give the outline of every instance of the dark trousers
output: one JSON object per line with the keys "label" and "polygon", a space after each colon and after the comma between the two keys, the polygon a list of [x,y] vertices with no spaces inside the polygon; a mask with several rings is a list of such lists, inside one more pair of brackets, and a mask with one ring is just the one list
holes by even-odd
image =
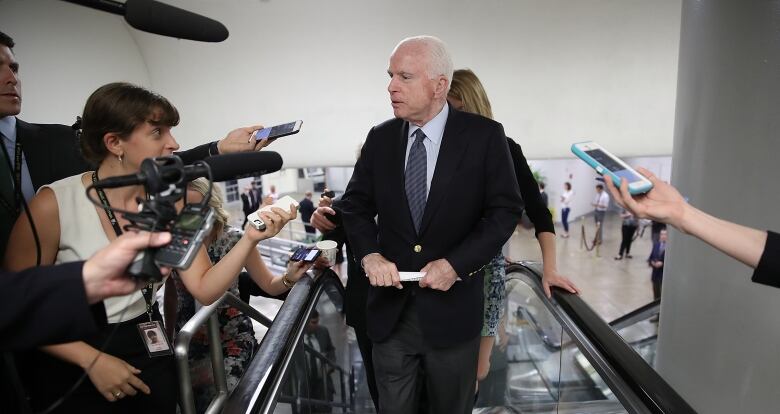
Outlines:
{"label": "dark trousers", "polygon": [[372,355],[373,351],[373,344],[369,337],[367,336],[365,326],[361,329],[355,328],[355,332],[358,346],[362,357],[365,371],[368,388],[375,408],[378,413],[379,410],[379,397],[376,380],[373,359]]}
{"label": "dark trousers", "polygon": [[423,388],[429,413],[440,414],[471,413],[474,400],[479,343],[479,335],[468,341],[445,348],[432,348],[424,339],[412,296],[407,304],[392,334],[385,341],[373,344],[373,357],[379,394],[380,414],[406,414],[419,412],[421,395]]}
{"label": "dark trousers", "polygon": [[563,208],[562,211],[562,222],[564,229],[564,230],[567,234],[569,231],[569,224],[568,220],[569,214],[571,210],[570,208]]}
{"label": "dark trousers", "polygon": [[637,226],[627,225],[623,225],[621,229],[622,231],[622,238],[620,247],[619,252],[619,256],[629,255],[632,242],[633,242],[633,236],[637,229]]}
{"label": "dark trousers", "polygon": [[661,295],[662,283],[662,279],[658,279],[660,280],[652,280],[653,292],[654,301],[655,300],[660,299]]}

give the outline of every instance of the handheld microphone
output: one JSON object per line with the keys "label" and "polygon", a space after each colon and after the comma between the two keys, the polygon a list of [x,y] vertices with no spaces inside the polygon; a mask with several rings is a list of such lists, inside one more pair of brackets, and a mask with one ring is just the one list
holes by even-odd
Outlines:
{"label": "handheld microphone", "polygon": [[[186,183],[196,178],[209,176],[205,166],[183,166],[180,158],[174,156],[145,159],[138,173],[102,179],[93,184],[95,188],[113,188],[134,185],[151,185],[150,192],[165,187],[169,184]],[[263,151],[261,152],[245,152],[219,155],[208,157],[203,161],[210,167],[213,181],[217,182],[231,180],[251,176],[258,176],[281,170],[283,162],[282,158],[278,153],[271,151]]]}
{"label": "handheld microphone", "polygon": [[163,3],[153,0],[128,0],[124,3],[111,0],[62,0],[69,2],[123,16],[128,24],[136,29],[156,34],[183,39],[207,42],[221,42],[228,38],[229,33],[226,27],[218,21]]}

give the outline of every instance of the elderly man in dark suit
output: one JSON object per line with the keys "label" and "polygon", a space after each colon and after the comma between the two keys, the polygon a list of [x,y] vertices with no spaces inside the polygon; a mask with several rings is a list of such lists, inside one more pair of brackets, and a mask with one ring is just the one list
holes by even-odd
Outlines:
{"label": "elderly man in dark suit", "polygon": [[[480,332],[482,325],[483,283],[481,269],[510,236],[520,216],[522,203],[503,129],[499,123],[477,115],[457,111],[447,105],[446,98],[453,72],[451,59],[442,41],[428,35],[402,40],[390,57],[388,89],[395,118],[372,128],[368,135],[343,198],[343,215],[348,238],[371,283],[367,304],[368,334],[374,343],[373,356],[379,393],[380,413],[413,413],[418,411],[421,389],[425,389],[428,408],[433,413],[468,413],[473,403]],[[399,271],[426,273],[418,283],[401,282]]]}

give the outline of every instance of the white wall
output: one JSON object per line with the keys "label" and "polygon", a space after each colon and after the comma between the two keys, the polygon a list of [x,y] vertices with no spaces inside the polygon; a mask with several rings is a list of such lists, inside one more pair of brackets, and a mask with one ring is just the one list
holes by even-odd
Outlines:
{"label": "white wall", "polygon": [[650,1],[642,0],[439,0],[419,1],[307,0],[261,1],[165,0],[170,3],[221,20],[231,32],[228,41],[216,44],[178,40],[140,32],[128,27],[119,17],[55,0],[0,0],[0,25],[18,41],[17,51],[26,85],[23,117],[33,121],[67,122],[81,109],[87,95],[101,84],[115,80],[128,80],[147,85],[171,99],[183,115],[175,134],[184,149],[221,136],[233,127],[259,122],[273,124],[300,118],[304,120],[302,133],[275,142],[272,148],[283,154],[286,167],[354,164],[354,150],[371,126],[392,116],[386,91],[388,57],[396,42],[406,36],[423,33],[438,35],[449,44],[457,67],[471,67],[482,79],[493,102],[496,118],[505,124],[507,133],[523,144],[529,158],[567,157],[570,142],[586,138],[596,140],[622,155],[670,154],[672,145],[672,129],[681,8],[679,0]]}
{"label": "white wall", "polygon": [[16,58],[20,63],[20,71],[22,82],[23,104],[20,117],[30,122],[72,124],[76,116],[81,114],[87,97],[101,85],[115,81],[127,81],[147,86],[151,84],[147,68],[128,26],[121,17],[60,1],[16,0],[0,0],[0,30],[14,38],[16,45],[14,49]]}

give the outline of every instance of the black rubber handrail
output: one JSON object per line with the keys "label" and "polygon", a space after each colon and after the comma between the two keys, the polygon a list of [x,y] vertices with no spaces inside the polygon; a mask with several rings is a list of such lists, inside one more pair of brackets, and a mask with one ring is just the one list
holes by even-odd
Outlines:
{"label": "black rubber handrail", "polygon": [[[652,413],[675,414],[684,414],[696,412],[660,375],[597,314],[577,295],[567,292],[562,289],[553,288],[553,299],[558,305],[577,326],[611,366],[632,390],[645,404]],[[535,275],[534,279],[541,287],[541,267],[539,263],[531,262],[519,262],[507,266],[506,273],[525,270],[523,273]]]}
{"label": "black rubber handrail", "polygon": [[660,310],[660,298],[648,303],[613,320],[608,324],[615,330],[619,330],[625,327],[632,325],[637,322],[648,319],[653,316],[658,315]]}
{"label": "black rubber handrail", "polygon": [[272,410],[286,370],[310,313],[320,295],[326,287],[333,286],[343,297],[344,289],[339,278],[333,271],[328,269],[315,277],[302,277],[289,292],[270,328],[261,341],[259,350],[236,387],[229,397],[222,412],[230,414],[259,413],[266,413]]}

